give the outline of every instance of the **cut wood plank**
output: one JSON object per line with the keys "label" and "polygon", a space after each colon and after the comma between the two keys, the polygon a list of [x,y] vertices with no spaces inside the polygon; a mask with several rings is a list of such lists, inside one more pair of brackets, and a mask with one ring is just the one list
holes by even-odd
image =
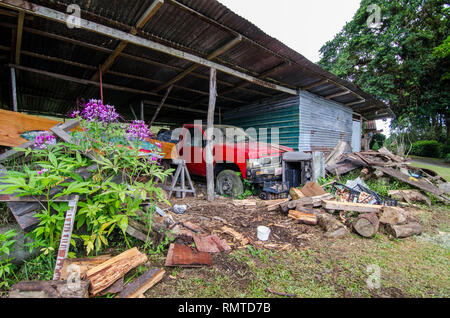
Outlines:
{"label": "cut wood plank", "polygon": [[165,266],[196,267],[207,265],[209,266],[212,265],[212,258],[211,254],[203,252],[194,251],[187,246],[181,244],[173,243],[169,246],[169,250],[166,259]]}
{"label": "cut wood plank", "polygon": [[391,190],[389,191],[388,192],[389,196],[400,201],[404,201],[410,204],[413,202],[424,202],[429,206],[431,206],[431,200],[426,196],[416,190]]}
{"label": "cut wood plank", "polygon": [[374,236],[378,232],[379,226],[379,221],[377,215],[374,213],[365,213],[367,214],[362,214],[358,216],[359,217],[355,219],[353,223],[353,229],[359,234],[364,237],[370,238]]}
{"label": "cut wood plank", "polygon": [[290,210],[288,216],[299,221],[301,223],[309,225],[317,225],[318,222],[317,219],[316,215],[307,213],[301,212],[294,210]]}
{"label": "cut wood plank", "polygon": [[110,286],[98,294],[101,296],[103,296],[109,294],[116,294],[121,293],[124,287],[124,277],[122,277],[119,279],[114,283]]}
{"label": "cut wood plank", "polygon": [[250,200],[234,200],[232,201],[233,205],[238,206],[247,206],[256,207],[257,205],[256,201]]}
{"label": "cut wood plank", "polygon": [[130,270],[144,263],[148,260],[146,255],[140,253],[136,247],[124,252],[91,269],[87,271],[86,276],[91,283],[90,291],[92,295],[96,295],[111,285],[120,278],[124,276]]}
{"label": "cut wood plank", "polygon": [[161,281],[164,276],[165,272],[163,269],[153,269],[147,271],[132,282],[126,285],[124,289],[116,298],[140,298],[140,296],[144,294],[147,290],[151,288],[159,282]]}
{"label": "cut wood plank", "polygon": [[102,255],[97,257],[85,258],[81,258],[65,259],[61,271],[61,280],[67,280],[70,274],[74,272],[79,272],[81,279],[84,279],[86,276],[86,272],[90,269],[103,263],[111,258],[111,255]]}
{"label": "cut wood plank", "polygon": [[264,202],[269,205],[267,205],[267,212],[274,211],[280,208],[280,204],[284,203],[289,201],[289,199],[285,198],[287,199],[272,200],[266,201]]}
{"label": "cut wood plank", "polygon": [[291,197],[293,200],[297,200],[302,198],[305,197],[305,196],[300,189],[296,188],[295,189],[294,187],[290,189],[289,193]]}
{"label": "cut wood plank", "polygon": [[26,281],[20,282],[12,286],[9,293],[9,298],[87,298],[88,294],[89,282],[81,280],[77,282],[73,283],[65,281]]}
{"label": "cut wood plank", "polygon": [[378,213],[382,211],[383,206],[381,205],[374,205],[358,203],[332,201],[324,200],[322,205],[325,209],[330,210],[334,210],[349,211],[367,213]]}
{"label": "cut wood plank", "polygon": [[298,206],[314,207],[318,207],[322,206],[322,201],[325,200],[330,200],[335,198],[332,194],[326,193],[327,194],[313,197],[305,197],[298,200],[295,200],[282,203],[279,205],[281,210],[285,213],[287,214],[289,210],[295,209],[298,210]]}
{"label": "cut wood plank", "polygon": [[422,226],[418,223],[414,222],[403,225],[392,225],[388,224],[386,227],[386,231],[390,234],[394,236],[396,238],[404,238],[415,235],[420,235],[422,232]]}

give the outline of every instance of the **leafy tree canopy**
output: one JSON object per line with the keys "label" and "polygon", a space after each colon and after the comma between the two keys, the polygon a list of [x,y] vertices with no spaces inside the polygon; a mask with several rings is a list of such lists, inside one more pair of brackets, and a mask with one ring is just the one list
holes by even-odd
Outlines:
{"label": "leafy tree canopy", "polygon": [[[322,60],[318,63],[327,70],[360,86],[363,90],[389,105],[397,116],[397,120],[393,121],[394,128],[399,123],[409,131],[414,132],[414,139],[428,138],[437,139],[444,142],[449,140],[450,132],[449,104],[450,100],[450,25],[448,17],[450,10],[447,0],[362,0],[360,7],[351,21],[335,37],[321,48]],[[378,5],[381,11],[379,28],[369,27],[368,20],[374,13],[373,4]]]}

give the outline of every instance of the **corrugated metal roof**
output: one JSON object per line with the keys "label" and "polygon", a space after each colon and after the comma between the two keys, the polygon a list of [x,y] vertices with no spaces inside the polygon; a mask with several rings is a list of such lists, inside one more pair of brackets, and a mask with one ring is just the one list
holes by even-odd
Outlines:
{"label": "corrugated metal roof", "polygon": [[[164,4],[137,35],[204,57],[235,38],[238,33],[245,37],[240,43],[215,59],[219,63],[256,76],[284,63],[283,67],[276,68],[265,80],[298,89],[326,78],[353,91],[367,100],[355,106],[355,111],[376,105],[362,113],[370,118],[378,115],[373,112],[387,107],[352,84],[329,73],[277,40],[267,35],[256,26],[233,12],[216,0],[166,0]],[[21,65],[88,80],[97,72],[94,68],[104,63],[120,41],[80,29],[70,29],[59,23],[38,17],[25,19],[25,26],[22,47],[24,51],[41,54],[39,56],[22,54]],[[129,44],[104,76],[105,83],[147,91],[151,91],[180,73],[193,63],[165,54]],[[31,2],[64,12],[68,4],[78,4],[82,10],[82,18],[129,32],[153,1],[148,0],[123,1],[119,0],[36,0]],[[225,109],[236,108],[280,93],[251,83],[227,93],[221,93],[243,83],[241,79],[219,72],[217,108]],[[204,110],[207,104],[208,80],[208,68],[200,67],[180,81],[169,96],[167,103]],[[98,87],[71,83],[41,75],[21,75],[17,82],[19,95],[23,87],[34,86],[33,90],[43,95],[54,89],[65,99],[75,101],[76,97],[99,98]],[[129,105],[137,106],[140,99],[160,100],[165,91],[158,92],[155,96],[105,89],[105,100],[113,103],[129,113]],[[1,40],[0,54],[11,55],[4,47],[11,47],[11,30],[15,28],[16,17],[3,17],[0,24]],[[26,101],[34,111],[63,112],[66,107],[43,101],[31,101],[30,95]],[[0,71],[3,106],[9,104],[10,97],[2,92],[8,92],[9,71],[6,65],[11,61],[6,57],[1,62],[3,66]],[[326,84],[310,89],[311,92],[324,96],[343,90],[336,85]],[[163,108],[159,118],[164,121],[177,114],[179,123],[184,121],[187,116]],[[349,94],[335,98],[338,102],[351,103],[359,100],[355,95]],[[61,59],[78,63],[77,65],[62,62]]]}

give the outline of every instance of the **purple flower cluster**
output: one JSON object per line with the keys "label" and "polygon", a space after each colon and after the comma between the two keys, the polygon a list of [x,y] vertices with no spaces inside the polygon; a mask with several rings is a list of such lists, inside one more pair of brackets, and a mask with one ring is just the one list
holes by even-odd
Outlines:
{"label": "purple flower cluster", "polygon": [[144,121],[140,120],[136,120],[131,124],[130,124],[127,130],[127,133],[128,139],[132,139],[145,140],[145,139],[150,137],[150,131]]}
{"label": "purple flower cluster", "polygon": [[102,101],[100,100],[91,99],[87,104],[85,104],[84,108],[81,112],[77,111],[74,111],[71,116],[74,117],[80,116],[84,119],[90,121],[94,121],[94,120],[106,123],[116,122],[119,117],[119,115],[116,111],[114,106],[108,105],[103,105]]}
{"label": "purple flower cluster", "polygon": [[54,136],[47,132],[43,132],[39,134],[38,134],[35,139],[35,145],[34,145],[36,148],[43,149],[47,148],[47,146],[56,144],[56,140]]}

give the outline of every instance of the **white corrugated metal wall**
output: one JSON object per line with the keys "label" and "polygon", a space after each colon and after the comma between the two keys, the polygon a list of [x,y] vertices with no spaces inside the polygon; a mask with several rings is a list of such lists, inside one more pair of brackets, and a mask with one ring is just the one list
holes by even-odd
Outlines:
{"label": "white corrugated metal wall", "polygon": [[353,126],[352,109],[334,101],[328,100],[308,92],[301,91],[300,94],[300,112],[299,151],[321,151],[325,152],[330,151],[342,140],[346,141],[350,145],[352,141]]}

